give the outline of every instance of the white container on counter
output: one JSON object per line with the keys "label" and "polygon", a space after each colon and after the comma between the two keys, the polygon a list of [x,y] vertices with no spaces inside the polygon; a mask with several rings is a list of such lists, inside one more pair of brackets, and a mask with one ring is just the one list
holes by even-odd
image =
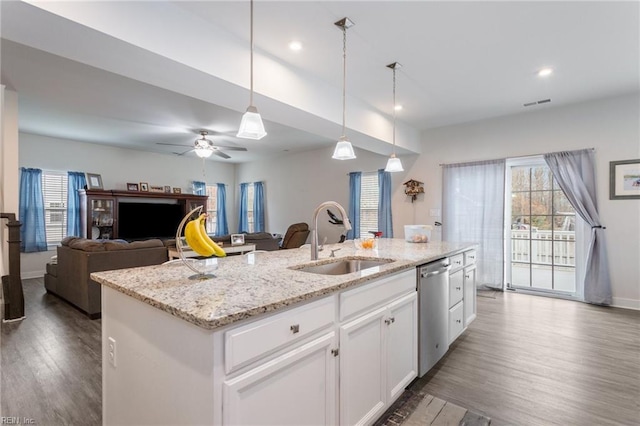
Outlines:
{"label": "white container on counter", "polygon": [[431,225],[405,225],[404,228],[405,241],[409,242],[418,243],[424,243],[428,242],[431,238],[431,232],[433,228]]}

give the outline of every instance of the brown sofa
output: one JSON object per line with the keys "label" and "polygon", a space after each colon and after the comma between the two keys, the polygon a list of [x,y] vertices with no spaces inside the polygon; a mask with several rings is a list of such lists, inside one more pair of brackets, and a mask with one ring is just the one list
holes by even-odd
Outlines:
{"label": "brown sofa", "polygon": [[56,295],[72,304],[84,312],[91,318],[99,318],[101,311],[101,289],[99,284],[90,279],[90,273],[94,272],[160,264],[168,260],[168,250],[160,239],[154,239],[129,243],[117,240],[105,241],[91,240],[74,237],[67,237],[57,248],[57,264],[48,264],[45,276],[45,287],[47,291]]}
{"label": "brown sofa", "polygon": [[[245,244],[256,244],[256,250],[274,251],[280,248],[279,244],[280,240],[279,238],[274,238],[273,235],[265,232],[258,232],[254,233],[243,233]],[[222,242],[224,246],[231,246],[231,235],[224,235],[222,236],[211,236],[211,239],[218,243]]]}

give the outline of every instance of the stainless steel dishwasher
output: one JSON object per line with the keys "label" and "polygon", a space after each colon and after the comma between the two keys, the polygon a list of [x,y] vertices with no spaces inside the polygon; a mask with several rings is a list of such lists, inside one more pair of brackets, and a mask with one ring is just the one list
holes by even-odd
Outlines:
{"label": "stainless steel dishwasher", "polygon": [[426,264],[417,268],[418,274],[418,284],[419,322],[418,328],[419,338],[419,378],[427,373],[440,359],[447,351],[449,346],[448,342],[449,282],[449,271],[451,267],[448,257]]}

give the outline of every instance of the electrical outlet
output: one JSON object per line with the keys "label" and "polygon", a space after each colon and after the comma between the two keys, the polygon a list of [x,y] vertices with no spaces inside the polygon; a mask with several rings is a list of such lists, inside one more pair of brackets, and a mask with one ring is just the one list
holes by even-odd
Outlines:
{"label": "electrical outlet", "polygon": [[115,369],[116,365],[116,342],[114,338],[110,337],[108,339],[108,354],[109,362]]}

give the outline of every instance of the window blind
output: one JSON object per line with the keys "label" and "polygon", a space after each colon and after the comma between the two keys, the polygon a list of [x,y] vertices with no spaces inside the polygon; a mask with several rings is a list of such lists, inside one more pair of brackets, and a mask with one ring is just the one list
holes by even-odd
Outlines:
{"label": "window blind", "polygon": [[206,195],[208,196],[206,208],[206,212],[208,216],[206,223],[206,229],[208,234],[215,234],[217,226],[217,185],[206,185]]}
{"label": "window blind", "polygon": [[58,245],[62,239],[66,237],[67,207],[67,182],[68,180],[66,172],[46,171],[42,171],[42,178],[43,197],[45,212],[45,228],[47,243],[50,245]]}
{"label": "window blind", "polygon": [[363,173],[361,179],[360,215],[360,234],[361,238],[365,238],[373,236],[368,231],[378,231],[378,210],[379,198],[378,177],[377,173]]}

